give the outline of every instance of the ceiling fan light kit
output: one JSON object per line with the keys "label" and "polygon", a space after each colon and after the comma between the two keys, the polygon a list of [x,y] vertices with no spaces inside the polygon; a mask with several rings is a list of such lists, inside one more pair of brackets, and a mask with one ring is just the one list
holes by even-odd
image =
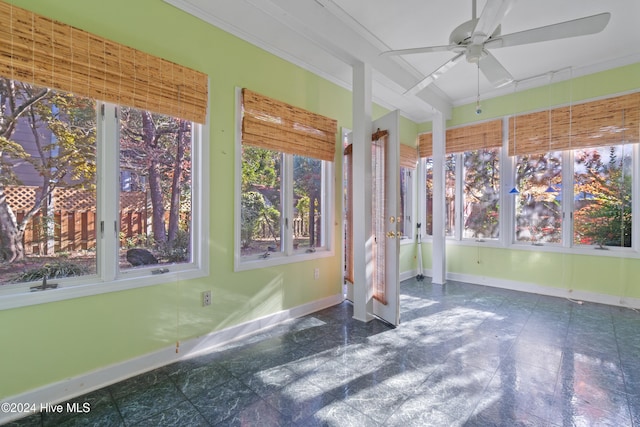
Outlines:
{"label": "ceiling fan light kit", "polygon": [[385,51],[381,55],[402,55],[449,51],[455,53],[454,57],[426,76],[404,93],[413,95],[419,92],[435,81],[464,58],[469,63],[478,65],[479,69],[493,87],[497,88],[512,83],[514,79],[509,72],[489,50],[593,34],[600,32],[607,26],[611,15],[607,12],[509,34],[501,35],[501,23],[516,0],[487,0],[480,17],[476,16],[476,0],[472,0],[472,19],[456,27],[449,36],[449,45],[431,46]]}

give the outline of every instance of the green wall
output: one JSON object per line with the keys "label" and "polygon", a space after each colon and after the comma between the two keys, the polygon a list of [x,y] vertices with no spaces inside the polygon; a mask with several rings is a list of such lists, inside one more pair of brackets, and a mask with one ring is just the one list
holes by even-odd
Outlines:
{"label": "green wall", "polygon": [[[509,249],[461,244],[448,243],[446,250],[446,264],[447,272],[473,276],[490,285],[490,278],[512,282],[518,289],[518,282],[524,286],[530,284],[573,292],[582,291],[623,298],[640,298],[640,287],[637,279],[640,275],[640,260],[635,258],[625,258],[612,256],[575,254],[537,251],[529,249]],[[423,260],[425,269],[431,269],[432,242],[423,242]]]}
{"label": "green wall", "polygon": [[452,127],[477,121],[481,121],[511,115],[515,112],[522,112],[545,109],[550,106],[561,105],[567,105],[587,100],[640,89],[640,63],[637,63],[602,72],[587,75],[520,92],[482,101],[483,114],[475,115],[475,103],[466,104],[453,109],[451,119],[447,121],[447,127]]}
{"label": "green wall", "polygon": [[[333,232],[337,248],[333,257],[257,270],[234,273],[234,220],[235,87],[246,87],[266,95],[336,119],[339,126],[351,127],[351,96],[350,92],[217,29],[159,0],[55,0],[13,0],[14,4],[110,39],[207,73],[210,78],[210,140],[205,142],[210,147],[210,158],[205,161],[210,173],[210,192],[205,198],[209,206],[210,276],[205,278],[0,311],[2,353],[0,367],[0,399],[175,345],[176,340],[182,341],[341,293],[340,221],[336,220]],[[213,298],[213,306],[202,308],[200,302],[200,292],[211,289]],[[336,218],[340,218],[340,191],[335,191]],[[340,167],[337,163],[335,188],[341,188]],[[315,267],[320,269],[320,280],[313,280]]]}

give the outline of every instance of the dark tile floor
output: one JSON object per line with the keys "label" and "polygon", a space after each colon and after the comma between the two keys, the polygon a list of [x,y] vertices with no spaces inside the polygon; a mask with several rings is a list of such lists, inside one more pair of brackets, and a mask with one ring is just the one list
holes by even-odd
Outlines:
{"label": "dark tile floor", "polygon": [[402,325],[393,330],[377,320],[366,324],[352,320],[352,307],[345,303],[272,328],[203,356],[176,363],[91,393],[73,401],[90,403],[91,412],[78,416],[39,414],[22,420],[16,425],[167,426],[558,426],[640,426],[640,314],[633,310],[588,303],[580,304],[567,300],[455,282],[440,287],[411,279],[401,284]]}

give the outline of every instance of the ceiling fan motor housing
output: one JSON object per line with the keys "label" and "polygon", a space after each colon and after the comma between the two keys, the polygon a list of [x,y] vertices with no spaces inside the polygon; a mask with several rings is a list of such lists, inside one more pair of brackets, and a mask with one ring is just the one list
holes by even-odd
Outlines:
{"label": "ceiling fan motor housing", "polygon": [[[477,19],[472,19],[460,25],[453,30],[450,36],[449,41],[450,45],[456,45],[460,47],[459,49],[451,49],[456,52],[464,52],[466,59],[469,63],[477,63],[488,54],[485,52],[483,44],[473,44],[472,37],[478,21]],[[500,36],[500,27],[499,25],[491,36],[492,37]]]}

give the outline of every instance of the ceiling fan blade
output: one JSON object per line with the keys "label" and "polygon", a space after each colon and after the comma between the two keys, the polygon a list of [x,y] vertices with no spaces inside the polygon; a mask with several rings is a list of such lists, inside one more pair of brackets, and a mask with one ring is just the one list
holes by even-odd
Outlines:
{"label": "ceiling fan blade", "polygon": [[480,60],[479,65],[480,69],[484,75],[491,83],[494,87],[498,88],[510,83],[514,80],[510,74],[495,57],[489,51],[485,51],[486,55]]}
{"label": "ceiling fan blade", "polygon": [[456,45],[444,45],[442,46],[432,46],[426,47],[412,48],[393,50],[385,51],[380,53],[380,56],[393,56],[402,55],[423,53],[438,52],[443,52],[453,50],[460,47]]}
{"label": "ceiling fan blade", "polygon": [[494,48],[507,47],[553,40],[598,33],[606,27],[610,19],[611,14],[607,12],[573,20],[532,29],[500,36],[489,40],[485,44],[485,48]]}
{"label": "ceiling fan blade", "polygon": [[413,95],[421,91],[440,77],[447,71],[457,64],[460,60],[464,58],[464,53],[459,53],[457,55],[420,81],[413,86],[404,93],[406,95]]}
{"label": "ceiling fan blade", "polygon": [[487,0],[487,1],[473,31],[471,41],[474,44],[481,44],[493,34],[500,24],[505,15],[507,14],[515,0]]}

